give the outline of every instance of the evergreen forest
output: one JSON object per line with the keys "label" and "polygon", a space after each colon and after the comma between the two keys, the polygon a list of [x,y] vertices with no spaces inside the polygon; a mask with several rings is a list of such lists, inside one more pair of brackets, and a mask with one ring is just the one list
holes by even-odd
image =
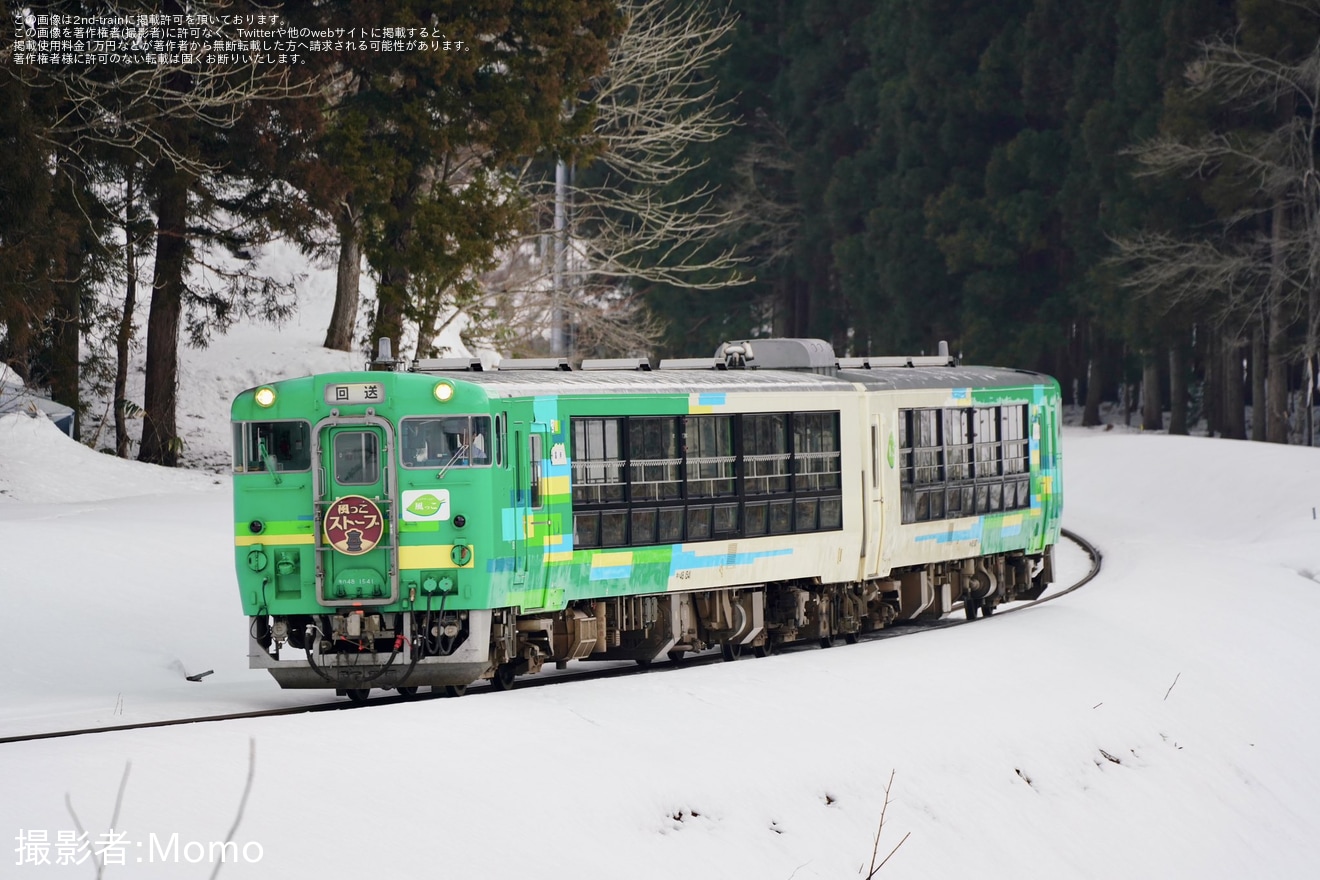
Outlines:
{"label": "evergreen forest", "polygon": [[[177,464],[174,392],[180,345],[201,344],[244,314],[278,320],[296,306],[296,284],[261,276],[251,255],[278,237],[340,268],[327,347],[365,350],[388,336],[408,355],[435,355],[434,338],[461,312],[473,342],[514,354],[691,356],[711,353],[722,340],[774,335],[826,338],[840,355],[920,354],[944,340],[963,361],[1036,369],[1054,375],[1087,424],[1100,424],[1104,407],[1145,428],[1311,445],[1320,342],[1320,182],[1315,169],[1320,102],[1320,0],[732,0],[470,0],[460,3],[346,0],[275,4],[164,0],[148,3],[34,3],[17,10],[0,35],[0,359],[26,382],[77,409],[86,388],[99,381],[115,401],[119,454]],[[117,66],[35,63],[31,14],[84,16],[90,7],[128,15],[257,14],[317,34],[343,27],[443,36],[443,51],[384,52],[363,43],[265,67],[190,55]],[[143,399],[127,400],[123,372],[133,346],[146,349],[147,383]],[[370,302],[358,300],[362,270],[376,282]],[[144,420],[136,450],[124,424]]]}

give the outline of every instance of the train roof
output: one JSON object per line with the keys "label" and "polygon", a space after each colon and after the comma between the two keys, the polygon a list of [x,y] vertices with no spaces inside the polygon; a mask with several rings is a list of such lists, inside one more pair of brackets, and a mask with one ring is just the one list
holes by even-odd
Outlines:
{"label": "train roof", "polygon": [[985,388],[1019,386],[1053,383],[1053,378],[1038,372],[1019,369],[969,365],[944,367],[885,367],[866,369],[841,369],[838,374],[842,378],[865,385],[868,390],[895,390],[940,387],[966,388]]}
{"label": "train roof", "polygon": [[981,366],[921,367],[837,369],[824,373],[787,369],[769,369],[575,370],[527,369],[459,372],[418,370],[433,375],[444,374],[483,387],[491,397],[591,394],[782,392],[812,393],[850,391],[861,385],[870,391],[939,388],[985,388],[1033,385],[1054,381],[1043,374],[1021,370]]}
{"label": "train roof", "polygon": [[[638,357],[583,361],[579,370],[573,370],[565,358],[505,359],[496,370],[486,371],[476,358],[448,358],[414,361],[409,371],[432,375],[461,373],[461,379],[483,387],[492,397],[516,397],[552,394],[615,393],[829,392],[854,390],[858,385],[872,391],[939,388],[992,388],[1041,384],[1054,381],[1043,374],[1022,370],[982,366],[959,366],[942,342],[937,356],[837,358],[830,344],[820,339],[774,338],[724,342],[712,357],[661,361],[655,370],[648,359]],[[379,364],[394,366],[385,344]]]}
{"label": "train roof", "polygon": [[777,370],[666,370],[650,371],[636,370],[562,371],[540,370],[496,370],[488,372],[469,372],[453,375],[457,379],[479,385],[492,397],[510,397],[612,393],[621,394],[664,394],[741,392],[822,392],[851,390],[847,381],[832,376]]}

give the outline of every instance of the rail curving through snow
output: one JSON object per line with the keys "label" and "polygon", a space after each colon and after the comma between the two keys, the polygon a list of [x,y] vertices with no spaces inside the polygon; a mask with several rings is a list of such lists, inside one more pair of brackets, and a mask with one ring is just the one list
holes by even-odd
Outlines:
{"label": "rail curving through snow", "polygon": [[[155,721],[121,725],[56,731],[0,737],[0,745],[11,743],[221,721],[285,716],[315,712],[336,711],[359,708],[359,704],[338,699],[332,703]],[[520,682],[516,690],[597,679],[652,673],[667,669],[724,662],[719,652],[715,651],[700,656],[643,667],[632,665],[560,675],[536,676]],[[1101,570],[1102,554],[1092,543],[1071,530],[1061,529],[1062,537],[1076,544],[1090,558],[1090,568],[1084,576],[1062,590],[1050,591],[1037,599],[997,611],[991,619],[1060,598],[1084,586],[1096,577]],[[972,620],[947,617],[934,621],[891,625],[886,629],[861,635],[859,641],[870,641],[907,635],[928,630],[970,624]],[[440,692],[411,697],[397,696],[377,698],[372,704],[384,704],[443,698],[444,694]],[[495,686],[482,686],[471,692],[471,696],[501,692]],[[784,649],[791,652],[808,648],[809,642],[801,646]]]}

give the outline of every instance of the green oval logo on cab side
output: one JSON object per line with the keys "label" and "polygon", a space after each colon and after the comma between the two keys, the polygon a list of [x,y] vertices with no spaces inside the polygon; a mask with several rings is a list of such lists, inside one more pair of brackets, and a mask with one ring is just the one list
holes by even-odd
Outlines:
{"label": "green oval logo on cab side", "polygon": [[441,500],[433,494],[429,493],[424,493],[413,499],[406,509],[410,512],[419,516],[428,517],[432,516],[440,510],[442,505]]}

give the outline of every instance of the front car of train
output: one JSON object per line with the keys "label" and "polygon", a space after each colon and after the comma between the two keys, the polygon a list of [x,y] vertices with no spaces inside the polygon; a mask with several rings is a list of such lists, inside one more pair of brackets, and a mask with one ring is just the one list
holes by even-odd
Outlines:
{"label": "front car of train", "polygon": [[497,525],[490,498],[513,492],[502,464],[502,415],[493,416],[482,388],[452,379],[390,371],[325,374],[267,384],[241,393],[232,405],[236,567],[244,611],[250,620],[250,664],[268,669],[283,687],[333,688],[358,699],[371,687],[462,686],[491,672],[488,667],[490,619],[484,581],[477,576],[473,561],[485,554]]}

